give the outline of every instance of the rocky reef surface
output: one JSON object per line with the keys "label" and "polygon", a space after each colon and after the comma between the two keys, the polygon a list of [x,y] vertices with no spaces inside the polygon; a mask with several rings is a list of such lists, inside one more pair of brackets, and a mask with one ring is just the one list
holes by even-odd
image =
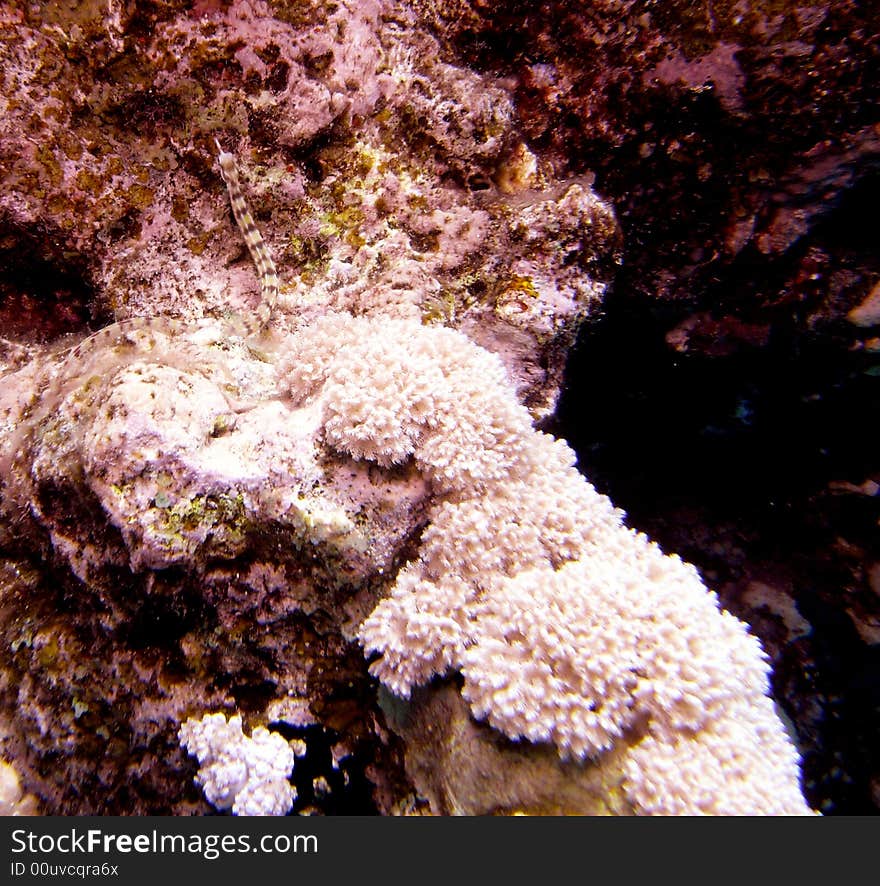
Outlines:
{"label": "rocky reef surface", "polygon": [[[811,563],[783,547],[761,559],[721,498],[669,500],[692,487],[668,464],[670,434],[714,413],[683,405],[670,421],[646,408],[630,367],[651,376],[670,359],[756,384],[753,357],[813,343],[834,353],[835,377],[852,398],[869,397],[875,269],[866,249],[836,241],[828,219],[868,193],[877,150],[875,122],[864,118],[860,78],[873,53],[869,21],[843,39],[859,10],[716,11],[709,24],[672,3],[663,15],[634,3],[594,4],[588,14],[549,4],[345,2],[210,2],[1,6],[0,225],[0,483],[0,749],[32,807],[55,813],[189,813],[230,806],[252,763],[214,751],[209,726],[185,726],[193,761],[181,745],[180,724],[214,712],[240,716],[230,741],[245,754],[287,740],[296,759],[288,787],[254,808],[302,812],[800,812],[837,807],[829,754],[854,785],[849,745],[828,740],[833,695],[804,693],[825,638],[801,604],[808,597],[830,607],[831,581],[807,592],[800,582]],[[793,123],[760,154],[750,147],[789,59],[805,56],[854,97],[822,144],[795,88],[776,110]],[[255,327],[259,283],[229,213],[214,140],[237,156],[250,209],[278,268],[282,288],[268,329]],[[759,645],[706,589],[696,571],[621,525],[621,515],[572,469],[573,453],[531,425],[557,429],[580,449],[580,462],[652,535],[697,563],[728,609],[752,622],[775,663],[774,688],[792,720],[787,735],[767,696],[768,670]],[[877,612],[868,537],[840,534],[833,563],[871,591],[853,590],[848,615],[869,651]],[[860,470],[808,494],[809,502],[875,502],[868,446]],[[557,413],[566,362],[579,331],[583,339]],[[870,792],[871,752],[865,749],[855,791]],[[725,162],[721,133],[740,132],[736,161]],[[800,797],[796,744],[807,751],[806,799]],[[615,401],[629,414],[624,436],[613,422]],[[666,482],[639,486],[650,466]]]}

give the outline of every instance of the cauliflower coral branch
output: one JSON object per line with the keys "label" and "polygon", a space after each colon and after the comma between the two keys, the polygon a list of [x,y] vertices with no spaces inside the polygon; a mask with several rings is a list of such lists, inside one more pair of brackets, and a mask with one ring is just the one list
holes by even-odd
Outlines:
{"label": "cauliflower coral branch", "polygon": [[384,466],[411,460],[437,491],[418,557],[401,570],[389,595],[360,626],[359,636],[367,653],[376,656],[369,669],[389,690],[404,698],[437,675],[459,670],[473,714],[511,738],[552,743],[564,759],[597,758],[623,741],[631,744],[624,790],[635,811],[651,813],[808,813],[799,785],[799,758],[769,699],[767,658],[745,624],[720,608],[716,595],[704,586],[696,570],[624,525],[622,515],[575,470],[575,455],[565,444],[533,429],[527,410],[518,403],[499,360],[457,332],[403,321],[331,315],[298,332],[290,363],[280,371],[294,402],[316,404],[322,411],[325,442],[337,450]]}
{"label": "cauliflower coral branch", "polygon": [[296,798],[296,791],[288,780],[294,768],[294,752],[283,737],[262,727],[255,728],[250,738],[244,735],[240,714],[227,719],[221,712],[199,718],[190,718],[181,725],[179,735],[181,745],[199,760],[200,766],[196,780],[203,789],[207,800],[216,808],[222,810],[231,809],[233,815],[250,816],[285,815],[290,811]]}

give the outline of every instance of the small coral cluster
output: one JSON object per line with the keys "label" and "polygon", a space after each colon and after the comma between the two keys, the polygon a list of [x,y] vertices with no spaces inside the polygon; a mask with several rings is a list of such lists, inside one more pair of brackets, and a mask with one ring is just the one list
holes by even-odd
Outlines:
{"label": "small coral cluster", "polygon": [[203,787],[207,800],[220,811],[230,809],[235,816],[286,815],[296,798],[296,793],[289,781],[294,765],[294,752],[283,737],[262,727],[255,728],[250,738],[243,734],[241,716],[226,717],[219,713],[204,716],[200,719],[190,718],[180,726],[179,735],[181,743],[190,754],[198,758],[200,766],[196,781]]}

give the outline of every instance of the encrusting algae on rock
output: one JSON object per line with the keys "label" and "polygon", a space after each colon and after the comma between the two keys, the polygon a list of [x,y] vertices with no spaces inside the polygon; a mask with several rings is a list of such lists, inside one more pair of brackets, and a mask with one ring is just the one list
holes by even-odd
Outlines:
{"label": "encrusting algae on rock", "polygon": [[[361,158],[355,179],[333,172],[319,185],[339,206],[309,237],[330,251],[299,279],[281,287],[228,153],[219,157],[235,216],[257,265],[263,294],[257,309],[240,300],[215,317],[158,315],[114,324],[65,355],[46,350],[6,374],[0,397],[2,604],[2,750],[52,813],[205,811],[182,746],[198,757],[208,801],[242,814],[307,810],[357,781],[383,813],[396,811],[413,795],[435,812],[808,813],[798,785],[798,757],[767,695],[767,667],[759,644],[686,566],[622,524],[622,515],[575,471],[573,451],[532,424],[552,408],[564,346],[605,286],[590,276],[617,248],[612,214],[584,181],[543,182],[511,135],[503,104],[468,107],[474,75],[441,64],[423,113],[438,114],[438,95],[448,103],[443,119],[425,122],[445,169],[408,167],[383,144],[381,112],[366,123],[363,92],[350,99],[352,137],[341,153]],[[370,82],[405,121],[394,79],[424,78],[412,56],[396,47],[379,54],[376,31],[364,30],[359,64],[387,67]],[[287,739],[316,735],[334,746],[335,769],[302,793]],[[457,170],[506,157],[518,165],[484,201],[453,178]],[[447,778],[443,767],[457,765],[459,739],[485,764],[477,790]],[[230,35],[253,27],[256,5],[234,2],[213,24]],[[437,705],[453,710],[467,737],[424,726]],[[172,19],[164,32],[198,42],[185,19]],[[533,348],[541,341],[558,366],[541,372]],[[444,318],[423,316],[438,299],[456,309]],[[204,269],[207,290],[221,291],[218,274]],[[521,307],[495,297],[517,290]],[[248,55],[240,64],[257,69],[266,62]],[[105,276],[118,289],[122,267]]]}

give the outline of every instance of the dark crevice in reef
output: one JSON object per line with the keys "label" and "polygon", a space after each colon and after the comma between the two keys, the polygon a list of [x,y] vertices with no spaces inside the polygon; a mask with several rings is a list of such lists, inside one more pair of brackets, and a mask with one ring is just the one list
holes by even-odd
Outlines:
{"label": "dark crevice in reef", "polygon": [[812,340],[794,339],[782,329],[765,348],[724,358],[675,352],[664,340],[664,330],[673,327],[680,312],[636,297],[610,296],[604,319],[584,332],[572,355],[558,417],[560,431],[578,451],[583,468],[596,480],[605,475],[615,477],[616,500],[626,498],[628,511],[638,520],[671,499],[686,501],[711,491],[714,507],[737,515],[745,507],[757,514],[776,515],[796,495],[818,493],[831,481],[852,482],[878,468],[877,450],[868,430],[878,418],[878,382],[872,368],[880,362],[876,355],[841,350],[834,341],[821,336]]}
{"label": "dark crevice in reef", "polygon": [[372,761],[363,749],[334,760],[333,747],[340,739],[337,733],[317,725],[298,727],[280,722],[270,724],[269,728],[280,733],[287,740],[296,739],[305,742],[306,752],[296,760],[292,780],[298,794],[291,814],[352,815],[374,815],[379,813],[373,798],[373,785],[366,776],[366,769]]}
{"label": "dark crevice in reef", "polygon": [[0,223],[0,336],[16,340],[48,342],[66,334],[89,331],[107,323],[109,319],[97,304],[86,261],[83,257],[60,252],[52,243],[52,234],[33,232]]}
{"label": "dark crevice in reef", "polygon": [[[878,356],[852,349],[832,325],[814,335],[796,335],[792,325],[772,327],[767,343],[723,356],[675,351],[664,338],[689,312],[682,304],[661,303],[619,289],[607,299],[604,319],[584,329],[571,356],[554,430],[577,450],[580,469],[628,515],[628,525],[644,531],[664,548],[694,563],[728,609],[751,624],[773,659],[775,695],[794,724],[804,759],[804,790],[813,807],[827,813],[876,813],[880,804],[880,751],[874,738],[880,731],[880,630],[880,607],[866,567],[879,559],[876,532],[880,508],[870,480],[880,480],[880,459],[873,430],[880,426],[880,379],[876,375]],[[757,603],[748,593],[756,584],[783,591],[782,603]],[[793,599],[803,630],[787,633],[778,612]]]}

